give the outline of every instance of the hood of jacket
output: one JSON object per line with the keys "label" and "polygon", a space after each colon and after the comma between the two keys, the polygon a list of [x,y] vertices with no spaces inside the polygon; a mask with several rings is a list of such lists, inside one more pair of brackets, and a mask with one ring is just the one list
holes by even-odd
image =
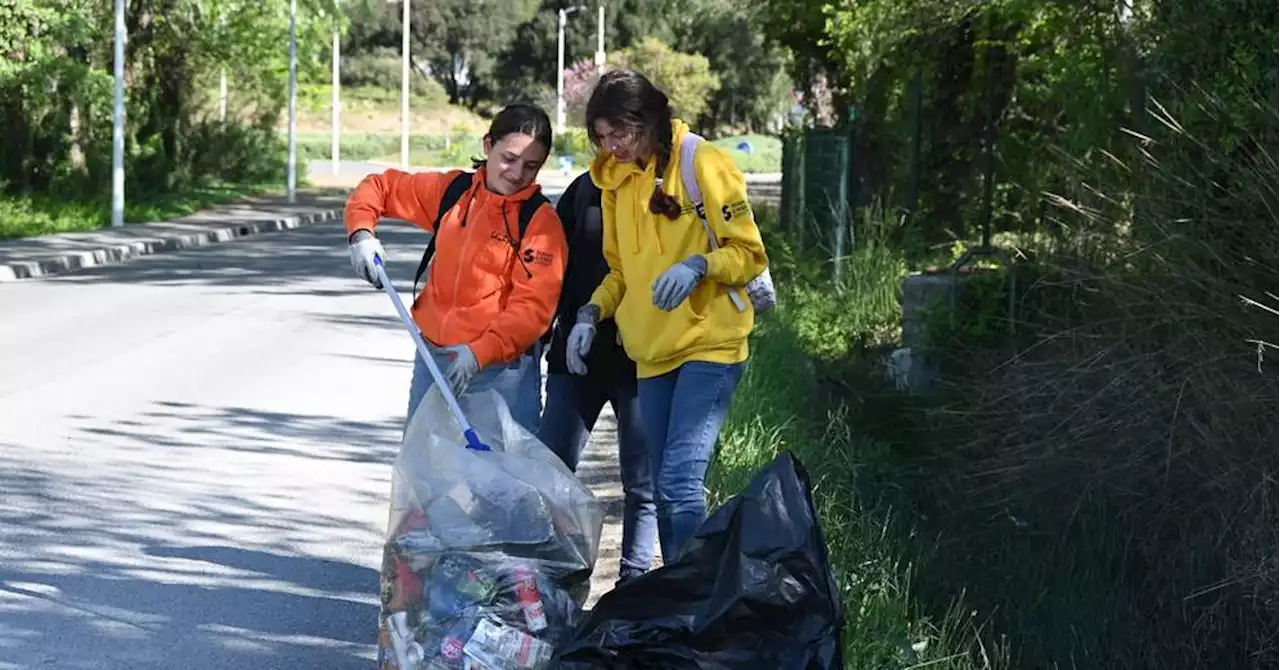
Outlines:
{"label": "hood of jacket", "polygon": [[[643,168],[633,161],[623,163],[616,160],[611,153],[603,152],[593,161],[590,171],[593,182],[602,190],[617,190],[630,179],[643,179],[647,175],[651,183],[655,178],[657,156],[651,156]],[[673,165],[679,163],[679,148],[685,134],[689,132],[689,125],[678,119],[672,119],[672,154],[667,167],[667,174],[671,174]]]}

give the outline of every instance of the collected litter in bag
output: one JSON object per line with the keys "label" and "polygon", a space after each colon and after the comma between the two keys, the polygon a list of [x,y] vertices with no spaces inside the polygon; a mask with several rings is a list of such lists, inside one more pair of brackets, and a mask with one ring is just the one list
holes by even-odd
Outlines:
{"label": "collected litter in bag", "polygon": [[390,516],[384,550],[379,645],[379,670],[517,670],[546,668],[556,646],[573,632],[589,590],[603,519],[603,510],[587,487],[546,447],[512,419],[504,400],[493,390],[461,397],[458,404],[490,451],[470,449],[438,388],[433,387],[409,423],[393,471]]}
{"label": "collected litter in bag", "polygon": [[603,596],[572,636],[561,644],[550,668],[565,670],[630,668],[657,669],[843,670],[842,637],[844,610],[813,501],[806,472],[793,455],[782,453],[756,476],[747,488],[709,517],[675,562],[625,583]]}

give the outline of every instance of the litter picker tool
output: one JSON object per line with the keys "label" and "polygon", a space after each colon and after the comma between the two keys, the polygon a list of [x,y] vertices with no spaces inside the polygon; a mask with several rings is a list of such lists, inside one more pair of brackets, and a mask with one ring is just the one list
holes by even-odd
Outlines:
{"label": "litter picker tool", "polygon": [[442,393],[450,410],[460,425],[467,447],[479,451],[491,451],[490,447],[482,442],[464,415],[450,387],[444,379],[424,339],[401,300],[388,275],[381,257],[375,257],[374,263],[376,272],[384,290],[393,302],[402,322],[409,331],[434,380],[435,385]]}

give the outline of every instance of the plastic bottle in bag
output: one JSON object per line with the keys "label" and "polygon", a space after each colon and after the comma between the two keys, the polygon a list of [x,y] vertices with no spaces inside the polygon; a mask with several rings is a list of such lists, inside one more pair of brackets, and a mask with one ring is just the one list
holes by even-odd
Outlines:
{"label": "plastic bottle in bag", "polygon": [[512,570],[515,583],[516,602],[523,613],[528,632],[537,633],[547,628],[548,624],[540,591],[537,584],[536,573],[532,568],[521,566]]}

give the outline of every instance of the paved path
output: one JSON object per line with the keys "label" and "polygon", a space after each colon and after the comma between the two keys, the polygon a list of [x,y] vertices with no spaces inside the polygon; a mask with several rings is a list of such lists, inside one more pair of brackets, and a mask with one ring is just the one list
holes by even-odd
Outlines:
{"label": "paved path", "polygon": [[[377,578],[391,462],[397,449],[413,349],[384,296],[352,278],[339,223],[328,222],[38,279],[0,283],[0,465],[0,668],[243,669],[316,667],[368,669],[374,654]],[[611,585],[616,568],[618,498],[610,431],[600,430],[581,471],[611,510],[600,566],[600,586]],[[416,263],[423,236],[408,226],[388,224],[382,231],[394,277],[409,277]]]}

